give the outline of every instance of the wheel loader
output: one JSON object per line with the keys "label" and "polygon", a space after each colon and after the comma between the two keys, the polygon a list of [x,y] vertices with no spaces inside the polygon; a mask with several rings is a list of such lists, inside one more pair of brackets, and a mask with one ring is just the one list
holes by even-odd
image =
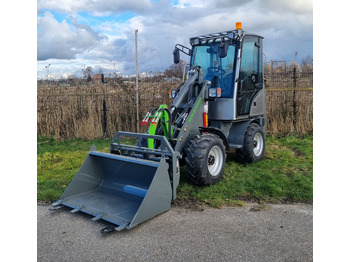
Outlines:
{"label": "wheel loader", "polygon": [[[191,49],[178,43],[173,51],[174,63],[180,62],[180,52],[190,57],[190,62],[187,80],[169,93],[173,101],[171,106],[163,105],[151,109],[144,117],[141,124],[149,126],[146,134],[117,131],[110,144],[110,153],[100,152],[93,145],[82,166],[62,195],[53,205],[52,211],[65,206],[71,208],[71,212],[83,212],[93,216],[93,222],[100,219],[110,222],[110,226],[102,229],[101,233],[130,229],[143,222],[170,209],[172,200],[176,200],[176,191],[180,178],[180,164],[185,165],[188,177],[194,183],[200,186],[209,186],[215,184],[222,178],[226,160],[226,151],[235,150],[239,159],[245,162],[256,162],[263,158],[265,147],[265,92],[263,72],[263,37],[243,31],[241,23],[237,22],[236,29],[217,33],[208,34],[190,38]],[[125,138],[135,143],[125,143]]]}

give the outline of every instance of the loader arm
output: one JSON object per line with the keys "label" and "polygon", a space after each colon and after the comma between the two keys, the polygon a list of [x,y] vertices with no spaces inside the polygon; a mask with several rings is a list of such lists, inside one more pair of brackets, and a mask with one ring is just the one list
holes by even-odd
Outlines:
{"label": "loader arm", "polygon": [[204,107],[206,106],[208,97],[208,90],[210,83],[209,81],[203,81],[201,87],[201,88],[198,94],[188,105],[190,109],[186,117],[183,121],[180,129],[175,139],[176,140],[176,144],[174,148],[175,152],[182,152],[184,148],[190,140],[192,140],[195,136],[200,134],[200,127],[203,127],[203,112],[205,112]]}

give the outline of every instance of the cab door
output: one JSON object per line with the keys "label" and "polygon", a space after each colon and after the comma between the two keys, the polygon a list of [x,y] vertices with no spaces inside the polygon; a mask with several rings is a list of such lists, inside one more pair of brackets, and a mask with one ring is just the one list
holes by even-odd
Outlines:
{"label": "cab door", "polygon": [[251,110],[252,105],[257,107],[255,98],[260,90],[261,92],[263,87],[262,70],[262,38],[255,36],[248,36],[244,36],[241,57],[240,70],[237,88],[236,101],[236,117],[249,117]]}

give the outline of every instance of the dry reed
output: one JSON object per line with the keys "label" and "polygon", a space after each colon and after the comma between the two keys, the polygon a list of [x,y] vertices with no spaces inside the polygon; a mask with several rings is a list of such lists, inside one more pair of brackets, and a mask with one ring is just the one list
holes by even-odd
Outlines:
{"label": "dry reed", "polygon": [[[57,139],[64,139],[81,138],[90,139],[106,137],[110,138],[119,130],[136,132],[136,112],[134,83],[90,83],[59,86],[56,82],[49,85],[38,81],[37,106],[37,135],[42,136],[53,136]],[[290,75],[278,76],[271,76],[266,78],[267,93],[266,97],[267,119],[266,130],[268,134],[283,134],[296,133],[301,135],[312,133],[313,127],[313,121],[312,90],[305,90],[312,87],[312,75],[304,78],[300,73],[295,81]],[[139,83],[140,116],[140,120],[151,107],[163,104],[171,105],[168,95],[168,90],[176,88],[179,82],[172,82],[150,80]],[[147,130],[139,123],[142,133]],[[298,90],[293,93],[295,82]]]}

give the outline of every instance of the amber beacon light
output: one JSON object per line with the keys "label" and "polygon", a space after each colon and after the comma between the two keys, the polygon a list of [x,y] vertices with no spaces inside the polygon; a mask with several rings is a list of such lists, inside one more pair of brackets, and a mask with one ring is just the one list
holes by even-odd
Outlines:
{"label": "amber beacon light", "polygon": [[240,22],[236,22],[236,29],[242,29],[242,23]]}

